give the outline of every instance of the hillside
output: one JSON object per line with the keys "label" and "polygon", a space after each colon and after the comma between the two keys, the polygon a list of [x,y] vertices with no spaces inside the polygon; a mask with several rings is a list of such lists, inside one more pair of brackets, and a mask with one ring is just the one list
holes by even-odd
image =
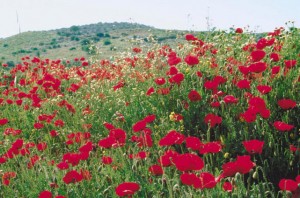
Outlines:
{"label": "hillside", "polygon": [[63,59],[72,59],[79,56],[84,56],[88,57],[92,55],[97,55],[97,58],[109,58],[120,53],[125,51],[129,48],[136,47],[146,48],[149,43],[157,42],[158,43],[170,44],[173,46],[182,41],[181,37],[185,33],[182,31],[173,31],[157,29],[149,26],[129,23],[118,23],[101,23],[79,26],[75,26],[55,30],[45,31],[38,31],[26,32],[0,40],[0,62],[4,63],[13,61],[13,63],[19,62],[21,57],[28,55],[33,56],[37,56],[42,58]]}

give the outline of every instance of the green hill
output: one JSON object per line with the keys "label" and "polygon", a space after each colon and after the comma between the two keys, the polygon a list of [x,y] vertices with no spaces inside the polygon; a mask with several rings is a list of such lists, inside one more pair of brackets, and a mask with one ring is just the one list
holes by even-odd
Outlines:
{"label": "green hill", "polygon": [[7,62],[16,63],[20,61],[21,57],[28,56],[35,56],[43,58],[60,59],[72,59],[76,57],[96,55],[100,59],[105,58],[109,58],[120,53],[125,51],[130,48],[135,47],[147,48],[148,44],[154,42],[173,45],[174,46],[181,42],[185,31],[174,31],[158,29],[146,25],[127,23],[114,23],[101,23],[79,26],[73,26],[69,28],[65,28],[47,31],[34,31],[26,32],[0,40],[0,62],[4,63]]}

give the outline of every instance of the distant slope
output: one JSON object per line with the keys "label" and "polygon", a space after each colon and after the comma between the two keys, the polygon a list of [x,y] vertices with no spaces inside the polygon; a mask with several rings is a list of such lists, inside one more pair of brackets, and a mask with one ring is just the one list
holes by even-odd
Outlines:
{"label": "distant slope", "polygon": [[[64,28],[56,30],[27,32],[3,39],[0,40],[0,63],[11,62],[15,63],[19,62],[21,57],[29,55],[30,56],[37,56],[42,58],[61,59],[72,59],[76,57],[96,55],[100,58],[108,58],[133,47],[139,47],[146,48],[150,40],[149,37],[153,38],[159,43],[175,45],[182,40],[184,33],[183,31],[170,31],[158,29],[144,25],[127,23],[118,23],[101,23],[79,26],[73,26],[69,28]],[[100,54],[96,54],[96,52],[100,52]]]}

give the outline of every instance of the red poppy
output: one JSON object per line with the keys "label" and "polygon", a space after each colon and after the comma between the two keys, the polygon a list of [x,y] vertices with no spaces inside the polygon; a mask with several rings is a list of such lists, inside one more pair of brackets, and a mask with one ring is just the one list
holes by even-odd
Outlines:
{"label": "red poppy", "polygon": [[60,163],[56,165],[58,169],[59,168],[61,170],[65,170],[69,168],[69,166],[67,162],[60,162]]}
{"label": "red poppy", "polygon": [[158,176],[163,175],[163,170],[161,166],[156,164],[151,166],[150,166],[148,170],[152,175]]}
{"label": "red poppy", "polygon": [[223,190],[228,192],[232,192],[233,188],[233,184],[232,186],[231,182],[224,182],[222,186]]}
{"label": "red poppy", "polygon": [[168,69],[170,70],[165,73],[168,75],[174,75],[178,73],[178,69],[174,66],[172,66]]}
{"label": "red poppy", "polygon": [[262,50],[256,50],[251,52],[251,57],[253,62],[257,62],[261,60],[265,57],[266,53]]}
{"label": "red poppy", "polygon": [[36,129],[40,129],[44,127],[44,124],[37,122],[34,124],[34,128]]}
{"label": "red poppy", "polygon": [[274,124],[273,124],[276,129],[283,132],[285,131],[289,131],[293,129],[295,127],[292,125],[290,125],[284,122],[279,121],[275,121]]}
{"label": "red poppy", "polygon": [[204,166],[204,161],[198,155],[190,153],[186,153],[184,154],[183,154],[176,156],[173,158],[173,162],[178,170],[183,172],[184,171],[201,170]]}
{"label": "red poppy", "polygon": [[195,102],[196,101],[200,101],[201,99],[201,95],[195,90],[191,90],[188,95],[188,97],[191,101]]}
{"label": "red poppy", "polygon": [[279,183],[279,188],[284,191],[290,191],[292,192],[297,190],[298,189],[298,185],[296,181],[289,179],[281,179]]}
{"label": "red poppy", "polygon": [[258,84],[257,89],[261,94],[265,94],[269,93],[272,89],[272,87],[271,86],[263,85],[259,85]]}
{"label": "red poppy", "polygon": [[75,170],[70,170],[72,171],[67,172],[63,178],[63,180],[66,184],[75,183],[79,182],[83,180],[83,175],[79,173]]}
{"label": "red poppy", "polygon": [[130,197],[137,191],[140,189],[140,185],[134,182],[125,182],[121,184],[116,187],[115,191],[117,195],[121,197],[125,196]]}
{"label": "red poppy", "polygon": [[172,83],[176,83],[178,85],[182,84],[181,83],[184,79],[184,74],[180,73],[178,73],[176,74],[169,79],[169,82]]}
{"label": "red poppy", "polygon": [[255,73],[260,73],[265,71],[267,67],[267,64],[263,62],[258,62],[251,64],[249,67],[249,71]]}
{"label": "red poppy", "polygon": [[193,66],[198,64],[199,62],[198,57],[196,56],[191,55],[187,55],[184,60],[185,60],[185,61],[189,66]]}
{"label": "red poppy", "polygon": [[173,158],[174,158],[180,154],[175,151],[171,150],[166,150],[168,151],[165,151],[164,155],[161,156],[158,160],[158,161],[163,167],[167,167],[173,165],[172,162]]}
{"label": "red poppy", "polygon": [[49,191],[46,190],[41,192],[40,193],[38,198],[52,198],[52,193]]}
{"label": "red poppy", "polygon": [[107,165],[112,164],[112,160],[113,161],[111,157],[107,156],[103,156],[102,159],[102,163]]}
{"label": "red poppy", "polygon": [[171,67],[172,66],[179,64],[181,62],[181,58],[177,57],[176,54],[174,55],[172,55],[168,57],[168,63]]}
{"label": "red poppy", "polygon": [[251,140],[247,141],[243,141],[243,144],[248,153],[253,154],[257,153],[260,154],[262,153],[263,145],[264,145],[264,141],[254,140]]}
{"label": "red poppy", "polygon": [[250,81],[249,81],[246,79],[242,80],[241,80],[237,82],[237,87],[241,89],[250,89]]}
{"label": "red poppy", "polygon": [[0,126],[2,126],[8,123],[8,119],[4,118],[2,119],[0,119]]}
{"label": "red poppy", "polygon": [[195,151],[200,149],[201,145],[203,144],[198,137],[194,137],[190,136],[188,138],[187,136],[185,140],[186,142],[186,147],[191,149]]}
{"label": "red poppy", "polygon": [[38,150],[38,151],[42,151],[46,149],[47,147],[47,143],[46,142],[42,142],[36,145]]}
{"label": "red poppy", "polygon": [[180,179],[182,183],[182,184],[186,185],[191,186],[196,182],[197,179],[198,181],[198,177],[193,173],[182,173],[180,177]]}
{"label": "red poppy", "polygon": [[278,100],[277,103],[281,108],[285,110],[287,109],[291,109],[295,107],[296,107],[297,103],[293,100],[289,99],[280,99],[282,100]]}
{"label": "red poppy", "polygon": [[222,144],[221,146],[220,142],[210,142],[203,144],[200,146],[199,153],[202,154],[213,153],[217,153],[221,151],[222,149]]}
{"label": "red poppy", "polygon": [[270,54],[270,57],[271,61],[277,62],[281,59],[280,58],[278,54],[273,52],[273,53]]}
{"label": "red poppy", "polygon": [[185,37],[186,40],[189,41],[194,41],[198,39],[194,36],[195,35],[190,34],[186,34]]}
{"label": "red poppy", "polygon": [[160,77],[162,78],[157,78],[154,80],[157,85],[162,85],[166,83],[164,82],[166,82],[164,78]]}
{"label": "red poppy", "polygon": [[147,116],[142,120],[145,121],[147,123],[151,123],[152,122],[156,119],[156,115],[152,114]]}
{"label": "red poppy", "polygon": [[274,75],[279,73],[280,71],[280,66],[275,66],[271,69],[272,71],[273,76]]}
{"label": "red poppy", "polygon": [[147,124],[148,123],[143,120],[136,122],[133,126],[132,128],[134,132],[138,132],[142,130],[146,127]]}
{"label": "red poppy", "polygon": [[287,69],[291,69],[293,67],[297,64],[297,60],[285,60],[284,62]]}
{"label": "red poppy", "polygon": [[257,50],[258,49],[262,49],[266,47],[268,43],[268,42],[266,38],[262,38],[259,40],[258,41],[256,45]]}
{"label": "red poppy", "polygon": [[223,173],[219,176],[218,180],[222,179],[223,178],[232,176],[238,173],[244,174],[249,173],[249,172],[255,165],[255,163],[253,163],[248,155],[244,155],[246,156],[238,156],[236,161],[230,162],[228,162],[222,165]]}
{"label": "red poppy", "polygon": [[194,185],[193,183],[194,188],[199,189],[206,189],[204,188],[210,189],[215,187],[217,183],[215,178],[211,173],[207,172],[202,172],[199,177],[195,182]]}
{"label": "red poppy", "polygon": [[223,99],[226,104],[233,104],[238,103],[238,99],[231,95],[226,95]]}
{"label": "red poppy", "polygon": [[216,126],[217,124],[221,124],[222,122],[222,118],[214,114],[207,114],[204,119],[204,120],[206,124],[210,124],[210,128],[211,126],[212,128]]}
{"label": "red poppy", "polygon": [[185,139],[185,136],[182,134],[174,130],[172,130],[159,141],[159,145],[162,146],[170,146],[174,144],[180,144],[178,145],[182,144]]}
{"label": "red poppy", "polygon": [[235,33],[242,34],[243,33],[243,29],[241,28],[236,28]]}
{"label": "red poppy", "polygon": [[152,95],[155,91],[153,87],[151,87],[147,90],[146,95],[148,96]]}

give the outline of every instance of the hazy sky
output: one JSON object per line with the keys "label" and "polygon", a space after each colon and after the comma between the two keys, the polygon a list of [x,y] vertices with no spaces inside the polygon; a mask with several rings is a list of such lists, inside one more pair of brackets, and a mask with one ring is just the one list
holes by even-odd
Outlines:
{"label": "hazy sky", "polygon": [[[201,30],[207,30],[207,19],[208,15],[211,27],[227,30],[231,27],[243,27],[250,26],[250,30],[263,31],[271,31],[276,27],[285,26],[285,22],[292,20],[298,28],[300,25],[300,0],[0,0],[0,38],[6,37],[17,34],[20,26],[21,32],[31,31],[56,29],[64,27],[69,27],[73,25],[81,25],[102,22],[128,22],[139,23],[159,28],[170,29]],[[17,13],[19,23],[17,23]]]}

